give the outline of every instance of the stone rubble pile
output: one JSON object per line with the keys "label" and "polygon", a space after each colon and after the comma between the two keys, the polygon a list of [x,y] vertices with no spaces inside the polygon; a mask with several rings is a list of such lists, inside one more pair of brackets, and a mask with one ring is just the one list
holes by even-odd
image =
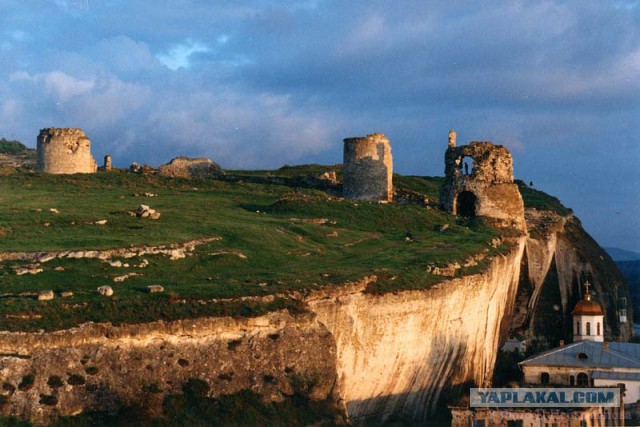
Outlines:
{"label": "stone rubble pile", "polygon": [[154,220],[156,220],[160,218],[161,214],[147,205],[142,204],[140,205],[139,205],[135,212],[136,216],[139,218],[148,218]]}

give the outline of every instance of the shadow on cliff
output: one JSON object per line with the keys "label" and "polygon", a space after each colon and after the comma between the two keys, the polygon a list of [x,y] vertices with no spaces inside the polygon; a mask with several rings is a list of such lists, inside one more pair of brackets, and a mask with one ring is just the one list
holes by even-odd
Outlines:
{"label": "shadow on cliff", "polygon": [[[367,399],[350,401],[346,405],[354,425],[372,426],[376,425],[395,426],[451,426],[451,414],[448,406],[468,401],[469,389],[478,386],[473,379],[468,378],[474,376],[476,369],[482,369],[471,365],[476,357],[475,351],[469,351],[466,343],[448,338],[440,338],[433,341],[441,351],[433,351],[428,359],[424,361],[425,372],[415,372],[411,380],[415,383],[421,382],[424,386],[411,392],[382,396],[378,396]],[[358,416],[356,411],[363,415]]]}

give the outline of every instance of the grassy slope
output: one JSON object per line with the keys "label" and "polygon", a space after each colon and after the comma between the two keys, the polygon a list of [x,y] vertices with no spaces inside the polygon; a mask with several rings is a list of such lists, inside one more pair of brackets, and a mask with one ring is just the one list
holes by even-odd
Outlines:
{"label": "grassy slope", "polygon": [[[88,321],[133,322],[206,315],[229,314],[251,315],[282,307],[300,308],[297,302],[278,300],[268,305],[244,302],[201,304],[204,300],[253,295],[257,296],[343,283],[373,273],[382,278],[372,291],[381,292],[429,286],[441,278],[423,273],[427,263],[445,264],[462,259],[483,249],[497,232],[481,223],[459,224],[449,214],[415,205],[355,203],[330,197],[317,190],[248,182],[192,181],[118,172],[68,176],[25,173],[0,176],[0,251],[32,251],[123,247],[133,244],[163,244],[207,236],[221,236],[220,241],[198,247],[194,256],[173,262],[162,256],[144,256],[151,264],[146,268],[115,268],[98,260],[57,260],[44,264],[46,271],[37,275],[16,276],[13,271],[16,261],[0,264],[0,292],[4,294],[51,289],[74,291],[74,298],[39,301],[23,297],[4,296],[0,305],[0,329],[57,329]],[[399,177],[396,184],[432,197],[437,193],[439,178]],[[162,213],[161,220],[155,221],[133,218],[125,213],[142,202]],[[287,175],[294,176],[311,172],[304,168],[288,168],[284,170],[264,172],[244,172],[245,176]],[[107,284],[115,288],[116,298],[107,299],[96,296],[95,288]],[[149,284],[163,284],[167,293],[150,295],[141,291]],[[242,251],[247,260],[232,254],[212,255],[221,248]],[[115,284],[112,278],[134,271],[140,275]],[[326,218],[330,223],[320,224],[291,219]],[[145,192],[158,193],[159,197],[147,198],[132,195]],[[407,244],[404,239],[407,230],[413,234],[415,242]],[[109,220],[106,225],[91,224],[100,219]],[[33,318],[19,319],[9,315],[26,315]],[[438,231],[443,224],[451,225],[445,232]],[[59,209],[59,214],[49,213],[49,208]],[[141,259],[127,260],[136,265]]]}

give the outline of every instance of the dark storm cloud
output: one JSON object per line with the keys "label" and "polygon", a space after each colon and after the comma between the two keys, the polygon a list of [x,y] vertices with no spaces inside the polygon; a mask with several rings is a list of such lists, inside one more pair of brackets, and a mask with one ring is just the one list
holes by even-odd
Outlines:
{"label": "dark storm cloud", "polygon": [[[482,139],[504,144],[514,152],[516,175],[562,198],[604,244],[639,250],[640,227],[634,217],[640,206],[637,194],[640,136],[635,123],[640,112],[640,5],[633,1],[601,2],[532,1],[486,2],[346,1],[168,1],[145,2],[60,0],[24,2],[1,0],[0,87],[1,136],[15,137],[33,145],[38,128],[50,126],[79,126],[91,137],[97,156],[110,152],[119,166],[135,161],[158,164],[178,155],[209,156],[226,167],[273,167],[296,162],[340,162],[342,137],[382,131],[392,140],[396,169],[404,173],[441,174],[443,150],[448,128],[457,128],[460,142]],[[612,214],[627,232],[610,227]]]}

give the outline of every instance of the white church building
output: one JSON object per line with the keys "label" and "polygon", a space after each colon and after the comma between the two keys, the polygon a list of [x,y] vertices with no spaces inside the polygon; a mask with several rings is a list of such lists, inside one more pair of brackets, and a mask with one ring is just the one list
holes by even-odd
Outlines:
{"label": "white church building", "polygon": [[604,313],[600,304],[592,299],[588,281],[585,285],[586,290],[583,300],[579,301],[572,314],[573,322],[573,343],[556,348],[531,356],[520,363],[524,376],[524,383],[532,385],[591,386],[616,386],[623,387],[623,401],[628,404],[640,400],[640,344],[613,342],[605,342],[603,337],[604,331]]}

